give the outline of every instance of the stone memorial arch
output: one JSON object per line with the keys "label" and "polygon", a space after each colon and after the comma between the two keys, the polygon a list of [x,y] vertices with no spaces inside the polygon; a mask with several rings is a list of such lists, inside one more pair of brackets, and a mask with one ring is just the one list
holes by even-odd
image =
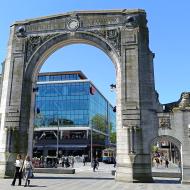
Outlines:
{"label": "stone memorial arch", "polygon": [[[70,44],[81,43],[89,44],[100,49],[108,55],[114,64],[116,72],[116,85],[117,105],[116,119],[117,141],[117,157],[116,180],[125,181],[152,181],[151,168],[150,145],[153,139],[158,136],[158,125],[159,123],[157,114],[158,104],[154,83],[153,62],[154,55],[149,48],[149,38],[147,25],[146,14],[143,10],[125,10],[97,11],[80,11],[57,15],[33,19],[17,22],[11,26],[7,57],[4,62],[2,80],[2,88],[0,110],[0,177],[11,176],[13,169],[13,164],[16,153],[31,154],[32,150],[32,142],[34,111],[35,91],[35,87],[39,70],[48,57],[58,49]],[[74,51],[73,56],[78,56]]]}

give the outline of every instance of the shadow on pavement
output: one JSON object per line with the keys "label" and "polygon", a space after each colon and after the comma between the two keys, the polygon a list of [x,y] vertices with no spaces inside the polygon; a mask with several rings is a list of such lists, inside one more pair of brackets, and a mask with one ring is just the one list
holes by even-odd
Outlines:
{"label": "shadow on pavement", "polygon": [[180,179],[154,179],[154,183],[165,184],[181,184],[181,183]]}
{"label": "shadow on pavement", "polygon": [[114,178],[99,177],[62,177],[56,176],[54,177],[50,176],[52,177],[44,176],[37,176],[39,177],[35,177],[35,179],[74,179],[79,180],[84,179],[99,180],[114,180]]}
{"label": "shadow on pavement", "polygon": [[[48,186],[36,185],[30,185],[26,187],[36,187],[34,188],[38,187],[41,188],[46,187]],[[25,186],[23,185],[22,185],[23,187]]]}

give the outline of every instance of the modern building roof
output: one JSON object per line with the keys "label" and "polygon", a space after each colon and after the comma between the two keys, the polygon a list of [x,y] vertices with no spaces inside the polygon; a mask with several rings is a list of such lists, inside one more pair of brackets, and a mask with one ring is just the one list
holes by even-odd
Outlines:
{"label": "modern building roof", "polygon": [[63,71],[61,72],[47,72],[39,73],[38,76],[54,76],[61,75],[74,74],[78,74],[81,80],[82,79],[87,79],[87,78],[82,71]]}

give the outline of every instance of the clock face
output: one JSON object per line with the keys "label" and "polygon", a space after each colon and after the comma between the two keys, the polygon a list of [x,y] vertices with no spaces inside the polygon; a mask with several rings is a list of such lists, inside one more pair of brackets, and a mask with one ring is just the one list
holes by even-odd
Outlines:
{"label": "clock face", "polygon": [[79,21],[75,19],[71,19],[70,22],[69,20],[67,25],[69,30],[76,30],[79,26]]}

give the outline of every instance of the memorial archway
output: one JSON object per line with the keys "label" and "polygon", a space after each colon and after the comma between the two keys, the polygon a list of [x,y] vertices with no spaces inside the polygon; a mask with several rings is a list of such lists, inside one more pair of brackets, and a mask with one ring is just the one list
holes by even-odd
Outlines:
{"label": "memorial archway", "polygon": [[22,153],[31,152],[30,147],[26,146],[27,142],[31,143],[31,138],[25,138],[32,133],[34,106],[34,93],[37,73],[44,62],[54,51],[69,44],[80,43],[90,44],[102,50],[109,56],[116,68],[116,84],[117,88],[116,92],[117,100],[116,128],[117,132],[117,157],[116,180],[125,181],[152,181],[151,170],[151,163],[149,147],[149,143],[152,137],[156,137],[158,132],[157,130],[156,99],[153,70],[153,55],[149,48],[148,30],[147,26],[146,13],[142,10],[128,10],[101,11],[83,11],[69,13],[17,22],[11,26],[11,30],[8,48],[8,53],[4,65],[1,102],[1,120],[0,153],[1,161],[0,172],[1,176],[10,175],[13,169],[13,162],[15,155],[18,151]]}

